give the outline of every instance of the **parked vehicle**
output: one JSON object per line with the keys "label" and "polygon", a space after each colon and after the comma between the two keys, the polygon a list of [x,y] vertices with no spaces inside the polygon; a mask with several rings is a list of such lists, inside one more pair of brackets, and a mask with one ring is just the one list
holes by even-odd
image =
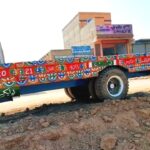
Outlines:
{"label": "parked vehicle", "polygon": [[[42,59],[38,61],[26,62],[8,63],[4,63],[0,64],[0,102],[11,100],[13,96],[18,96],[21,94],[25,94],[48,90],[64,88],[67,95],[72,99],[84,100],[88,99],[101,101],[104,99],[121,99],[126,97],[128,92],[128,78],[137,77],[142,76],[149,75],[150,65],[150,55],[146,54],[132,54],[131,50],[133,37],[132,29],[132,25],[113,25],[107,22],[106,20],[106,24],[100,24],[98,20],[97,23],[94,19],[97,14],[92,13],[88,13],[87,15],[81,13],[79,18],[74,19],[79,19],[82,15],[82,20],[89,19],[88,15],[90,16],[90,20],[80,26],[81,29],[78,31],[82,33],[81,40],[87,33],[89,40],[87,39],[86,43],[81,43],[77,44],[75,40],[71,39],[70,40],[73,45],[67,44],[68,38],[67,31],[71,38],[71,31],[68,25],[64,31],[64,37],[66,45],[65,50],[59,50],[65,54],[62,56],[56,54],[60,51],[55,52],[54,50],[52,59],[49,59],[50,53],[46,54]],[[109,14],[105,13],[106,18],[109,17]],[[104,14],[98,13],[99,16]],[[67,52],[68,53],[64,53],[66,48]],[[85,15],[86,19],[83,19]],[[90,40],[94,38],[94,40]]]}

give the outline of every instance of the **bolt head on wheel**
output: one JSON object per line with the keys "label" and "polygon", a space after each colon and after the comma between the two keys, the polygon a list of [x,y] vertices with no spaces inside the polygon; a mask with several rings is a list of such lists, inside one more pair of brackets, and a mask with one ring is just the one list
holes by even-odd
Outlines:
{"label": "bolt head on wheel", "polygon": [[110,95],[114,97],[116,97],[120,95],[123,91],[124,87],[123,80],[118,76],[112,76],[108,79],[107,86],[107,90]]}

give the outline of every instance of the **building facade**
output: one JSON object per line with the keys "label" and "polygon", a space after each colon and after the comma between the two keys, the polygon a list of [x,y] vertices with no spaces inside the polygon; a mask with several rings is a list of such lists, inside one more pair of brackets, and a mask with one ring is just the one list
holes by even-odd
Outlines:
{"label": "building facade", "polygon": [[139,53],[146,54],[150,53],[150,39],[139,39],[141,40],[137,40],[133,43],[132,50],[133,53]]}
{"label": "building facade", "polygon": [[133,40],[133,38],[132,25],[128,24],[112,24],[111,21],[111,14],[109,13],[81,12],[80,12],[65,26],[63,30],[64,48],[70,49],[72,46],[76,46],[89,45],[92,47],[93,51],[93,55],[100,56],[110,55],[123,54],[127,54],[131,52],[132,47],[131,47]]}

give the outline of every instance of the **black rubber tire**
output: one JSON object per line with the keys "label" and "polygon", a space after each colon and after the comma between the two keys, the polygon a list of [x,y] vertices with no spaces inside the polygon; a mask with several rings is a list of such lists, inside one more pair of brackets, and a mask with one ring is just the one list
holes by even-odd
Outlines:
{"label": "black rubber tire", "polygon": [[69,91],[74,98],[74,99],[82,101],[86,101],[90,98],[90,94],[89,91],[88,86],[80,86],[76,87],[71,87],[70,86]]}
{"label": "black rubber tire", "polygon": [[65,93],[69,98],[70,96],[68,90],[68,88],[64,88]]}
{"label": "black rubber tire", "polygon": [[64,88],[65,94],[70,98],[71,98],[73,101],[74,97],[70,91],[70,88]]}
{"label": "black rubber tire", "polygon": [[[99,99],[122,99],[126,97],[128,92],[128,80],[125,74],[126,73],[121,70],[117,68],[109,68],[101,72],[99,76],[97,78],[95,82],[95,90],[96,94]],[[111,94],[110,93],[108,89],[108,82],[111,77],[114,78],[112,77],[116,78],[115,77],[119,78],[119,81],[120,79],[122,85],[122,89],[120,93],[118,94],[120,95],[114,96]]]}
{"label": "black rubber tire", "polygon": [[89,82],[89,87],[88,85],[90,95],[90,99],[91,98],[93,102],[103,102],[103,100],[98,98],[98,96],[96,94],[95,88],[95,84],[96,78],[91,78]]}

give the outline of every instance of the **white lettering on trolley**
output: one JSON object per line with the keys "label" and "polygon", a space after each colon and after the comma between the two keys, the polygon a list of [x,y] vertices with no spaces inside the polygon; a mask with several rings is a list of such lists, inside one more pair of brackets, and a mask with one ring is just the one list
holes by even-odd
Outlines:
{"label": "white lettering on trolley", "polygon": [[32,68],[26,68],[25,70],[25,74],[28,75],[33,74],[33,72]]}
{"label": "white lettering on trolley", "polygon": [[6,70],[2,70],[0,73],[0,77],[5,77],[7,74]]}

